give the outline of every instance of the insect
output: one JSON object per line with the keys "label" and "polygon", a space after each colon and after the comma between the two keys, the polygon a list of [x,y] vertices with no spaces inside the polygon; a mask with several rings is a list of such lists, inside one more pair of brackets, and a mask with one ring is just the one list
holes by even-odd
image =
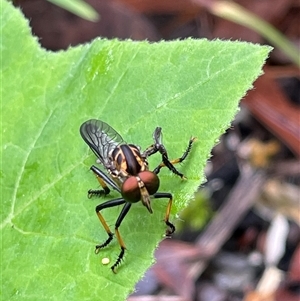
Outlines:
{"label": "insect", "polygon": [[[172,204],[172,194],[165,192],[158,192],[160,181],[157,175],[162,167],[166,167],[174,173],[184,179],[184,175],[177,170],[173,165],[182,162],[186,158],[190,151],[195,138],[190,139],[186,150],[180,158],[173,160],[169,160],[167,152],[162,142],[162,135],[161,128],[157,127],[153,134],[154,143],[142,153],[139,146],[132,144],[127,144],[117,132],[105,122],[96,119],[92,119],[83,123],[80,128],[80,133],[83,139],[98,158],[97,162],[101,164],[108,172],[106,173],[94,165],[90,167],[96,177],[102,188],[101,190],[88,190],[88,197],[99,196],[105,196],[110,193],[110,187],[120,193],[121,197],[110,200],[96,206],[96,213],[101,223],[108,235],[108,237],[104,243],[96,245],[95,250],[96,255],[103,248],[107,246],[112,240],[114,235],[101,213],[103,209],[124,205],[115,224],[115,234],[119,243],[121,250],[116,261],[111,268],[114,273],[121,262],[124,256],[126,248],[119,231],[120,225],[134,203],[141,201],[150,213],[153,213],[151,206],[151,199],[158,199],[165,198],[169,199],[164,220],[167,227],[166,234],[169,237],[175,230],[175,226],[169,221],[169,217]],[[157,152],[161,154],[162,160],[160,164],[151,172],[149,169],[147,158]]]}

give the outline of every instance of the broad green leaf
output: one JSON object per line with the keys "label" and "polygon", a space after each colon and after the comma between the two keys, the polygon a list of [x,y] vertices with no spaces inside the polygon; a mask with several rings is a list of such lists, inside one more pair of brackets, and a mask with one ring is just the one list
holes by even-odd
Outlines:
{"label": "broad green leaf", "polygon": [[[171,192],[175,198],[170,221],[176,222],[176,214],[186,206],[203,180],[203,168],[212,148],[229,125],[237,110],[238,103],[261,72],[262,66],[270,51],[270,47],[237,42],[193,40],[154,43],[98,39],[88,44],[56,53],[45,51],[31,35],[28,21],[24,19],[20,11],[5,1],[1,0],[1,124],[2,134],[1,157],[1,187],[2,191],[1,224],[2,261],[1,266],[2,283],[1,298],[7,300],[125,300],[145,271],[154,261],[152,253],[164,234],[165,226],[162,221],[168,200],[154,200],[152,204],[154,214],[150,215],[140,202],[134,205],[122,223],[120,231],[127,247],[125,258],[118,270],[118,274],[113,274],[108,266],[103,266],[100,259],[108,257],[112,264],[117,258],[120,250],[116,239],[98,254],[94,254],[94,245],[103,242],[107,236],[93,209],[102,199],[87,199],[87,189],[100,187],[89,168],[97,160],[79,135],[79,127],[87,119],[96,118],[107,122],[117,130],[127,142],[138,144],[144,149],[152,143],[152,133],[157,125],[163,128],[165,145],[171,158],[176,158],[182,154],[191,135],[198,138],[186,162],[178,167],[188,179],[183,181],[164,168],[160,174],[161,185],[160,191]],[[120,208],[103,210],[103,215],[113,230]],[[160,156],[153,155],[149,163],[152,169],[160,162]],[[105,200],[120,197],[114,190]]]}

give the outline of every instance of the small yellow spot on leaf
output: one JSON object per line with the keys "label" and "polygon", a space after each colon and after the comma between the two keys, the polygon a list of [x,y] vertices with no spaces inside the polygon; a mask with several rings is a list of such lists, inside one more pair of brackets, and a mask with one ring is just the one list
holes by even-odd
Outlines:
{"label": "small yellow spot on leaf", "polygon": [[108,258],[103,258],[102,260],[102,264],[105,265],[109,264],[110,263],[110,259]]}

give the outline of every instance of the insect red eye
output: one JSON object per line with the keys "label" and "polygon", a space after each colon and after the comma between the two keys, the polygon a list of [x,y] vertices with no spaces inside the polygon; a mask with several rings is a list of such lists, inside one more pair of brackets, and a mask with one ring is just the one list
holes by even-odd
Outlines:
{"label": "insect red eye", "polygon": [[158,177],[155,173],[148,171],[142,171],[144,172],[140,172],[139,175],[140,178],[143,182],[150,196],[157,192],[160,182]]}
{"label": "insect red eye", "polygon": [[140,190],[138,184],[136,177],[130,176],[132,177],[127,178],[123,184],[121,188],[121,193],[124,199],[132,203],[138,202],[141,198]]}

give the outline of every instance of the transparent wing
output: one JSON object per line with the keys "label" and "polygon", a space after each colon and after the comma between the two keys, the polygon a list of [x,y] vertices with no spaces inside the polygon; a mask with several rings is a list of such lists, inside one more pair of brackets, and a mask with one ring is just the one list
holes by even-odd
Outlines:
{"label": "transparent wing", "polygon": [[80,133],[83,139],[88,145],[91,149],[104,165],[109,164],[109,155],[113,149],[124,142],[121,136],[111,127],[106,123],[102,121],[94,119],[92,119],[83,123],[80,128]]}

